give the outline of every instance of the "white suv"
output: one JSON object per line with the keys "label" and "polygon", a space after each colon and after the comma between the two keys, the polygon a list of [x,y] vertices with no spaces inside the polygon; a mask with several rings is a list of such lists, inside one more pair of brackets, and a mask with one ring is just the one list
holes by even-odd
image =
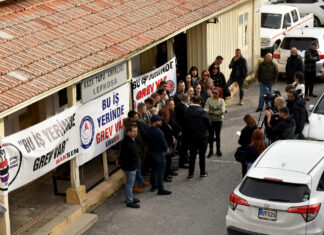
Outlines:
{"label": "white suv", "polygon": [[317,27],[323,25],[324,25],[324,0],[271,0],[272,4],[282,4],[297,7],[301,15],[305,15],[309,13],[313,13],[314,15],[314,26]]}
{"label": "white suv", "polygon": [[290,32],[286,34],[279,46],[277,50],[273,54],[274,61],[278,63],[278,69],[279,73],[285,73],[285,69],[288,57],[290,56],[290,49],[293,47],[297,47],[298,53],[302,58],[304,62],[305,51],[308,49],[310,44],[314,41],[318,43],[318,49],[320,60],[316,64],[316,77],[324,77],[324,28],[303,28],[301,29],[297,29]]}
{"label": "white suv", "polygon": [[241,183],[236,188],[229,198],[229,208],[226,217],[226,226],[228,234],[234,235],[239,234],[290,234],[294,235],[301,234],[324,234],[324,190],[324,144],[320,142],[301,140],[285,140],[276,142],[266,149],[262,155],[256,160]]}

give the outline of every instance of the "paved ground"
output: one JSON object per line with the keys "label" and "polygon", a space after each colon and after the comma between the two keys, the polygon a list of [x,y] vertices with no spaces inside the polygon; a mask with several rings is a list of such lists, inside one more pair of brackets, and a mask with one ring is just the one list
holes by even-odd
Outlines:
{"label": "paved ground", "polygon": [[[179,169],[179,176],[175,177],[173,182],[165,184],[165,188],[172,191],[172,195],[168,196],[158,196],[146,189],[146,192],[135,196],[141,200],[141,209],[134,209],[126,208],[124,202],[125,198],[123,189],[121,190],[97,208],[94,212],[99,215],[99,221],[84,234],[89,235],[98,234],[141,234],[145,235],[158,234],[202,234],[206,235],[211,234],[225,234],[225,218],[228,206],[228,196],[241,180],[241,165],[234,161],[233,154],[237,146],[238,136],[234,133],[244,127],[243,118],[245,114],[249,113],[254,115],[257,121],[258,114],[254,112],[256,108],[258,100],[258,86],[255,82],[246,91],[244,106],[237,106],[238,98],[236,97],[229,102],[222,131],[222,147],[223,157],[220,158],[215,156],[207,160],[207,170],[209,174],[207,178],[201,179],[198,177],[199,172],[196,164],[196,174],[193,180],[187,180],[187,171]],[[315,85],[315,93],[319,94],[323,92],[324,83]],[[282,92],[286,83],[279,83],[277,86]],[[308,104],[315,103],[316,99],[311,99]],[[284,92],[281,93],[285,96]]]}

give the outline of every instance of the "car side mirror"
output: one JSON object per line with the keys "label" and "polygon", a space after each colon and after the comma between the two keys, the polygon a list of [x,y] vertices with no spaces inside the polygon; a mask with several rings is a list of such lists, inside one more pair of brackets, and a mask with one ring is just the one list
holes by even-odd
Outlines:
{"label": "car side mirror", "polygon": [[314,108],[314,105],[309,105],[309,111],[312,112]]}

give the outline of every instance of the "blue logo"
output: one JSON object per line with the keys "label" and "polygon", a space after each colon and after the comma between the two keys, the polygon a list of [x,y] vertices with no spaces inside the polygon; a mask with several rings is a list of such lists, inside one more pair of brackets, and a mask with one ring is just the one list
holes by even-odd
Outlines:
{"label": "blue logo", "polygon": [[92,143],[94,136],[95,128],[93,120],[90,116],[85,116],[82,120],[80,126],[80,131],[81,145],[83,149],[86,149],[90,147]]}

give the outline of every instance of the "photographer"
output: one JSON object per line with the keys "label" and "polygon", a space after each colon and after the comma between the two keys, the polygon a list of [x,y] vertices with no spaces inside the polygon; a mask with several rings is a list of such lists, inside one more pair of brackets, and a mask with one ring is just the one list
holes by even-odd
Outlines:
{"label": "photographer", "polygon": [[271,119],[271,111],[269,110],[266,111],[266,115],[268,118],[268,129],[269,133],[268,134],[270,139],[272,143],[278,140],[293,139],[294,137],[295,130],[296,126],[295,121],[290,115],[289,117],[289,110],[287,107],[283,107],[279,109],[279,118],[275,126],[272,126],[270,121]]}
{"label": "photographer", "polygon": [[305,108],[306,104],[305,100],[302,97],[302,93],[293,89],[292,89],[287,92],[288,100],[287,106],[288,108],[290,113],[294,119],[296,124],[296,127],[294,135],[294,139],[299,139],[302,135],[302,131],[304,127],[305,123],[308,123],[308,113],[306,107]]}
{"label": "photographer", "polygon": [[274,127],[277,125],[280,120],[279,119],[279,115],[278,110],[282,109],[281,108],[286,106],[286,103],[283,97],[279,96],[274,99],[274,107],[271,109],[267,109],[265,112],[265,117],[264,121],[265,125],[265,132],[266,136],[270,139],[269,135],[269,131],[268,120],[269,120],[271,126]]}

